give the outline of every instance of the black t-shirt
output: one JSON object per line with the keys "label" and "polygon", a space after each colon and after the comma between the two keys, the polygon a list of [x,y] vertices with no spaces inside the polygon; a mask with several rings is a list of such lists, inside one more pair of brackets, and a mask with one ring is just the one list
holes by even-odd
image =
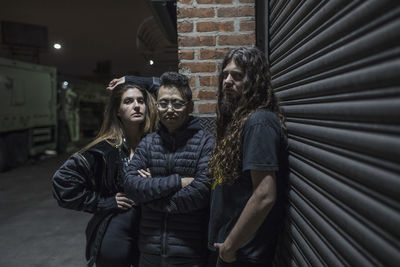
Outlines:
{"label": "black t-shirt", "polygon": [[250,174],[250,170],[266,171],[274,171],[276,175],[277,193],[277,198],[274,206],[263,223],[253,236],[237,251],[237,260],[258,263],[266,263],[272,261],[278,236],[283,222],[283,195],[285,186],[288,176],[288,164],[287,139],[276,115],[265,109],[257,111],[250,115],[244,126],[242,133],[242,159],[232,159],[232,161],[241,160],[242,164],[242,175],[232,185],[222,184],[216,184],[212,191],[209,230],[209,248],[214,250],[213,243],[223,243],[237,221],[247,202],[253,192],[253,187]]}

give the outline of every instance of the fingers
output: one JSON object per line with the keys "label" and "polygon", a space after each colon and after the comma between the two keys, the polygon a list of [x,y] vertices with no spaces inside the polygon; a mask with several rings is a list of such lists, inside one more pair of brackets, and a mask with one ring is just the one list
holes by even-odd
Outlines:
{"label": "fingers", "polygon": [[109,83],[108,87],[105,89],[109,90],[113,90],[118,84],[122,83],[122,78],[118,78],[111,80]]}
{"label": "fingers", "polygon": [[114,79],[110,81],[108,86],[112,86],[116,84],[117,80],[118,79]]}
{"label": "fingers", "polygon": [[139,173],[141,177],[146,178],[151,178],[151,174],[149,168],[146,169],[148,170],[139,169],[138,172]]}
{"label": "fingers", "polygon": [[183,177],[185,178],[181,178],[181,182],[182,188],[183,188],[189,185],[194,179],[195,178],[189,177]]}
{"label": "fingers", "polygon": [[116,193],[115,197],[118,198],[122,197],[126,197],[128,195],[125,193],[120,192]]}
{"label": "fingers", "polygon": [[147,178],[151,177],[151,174],[149,168],[145,169],[147,170],[140,170],[147,176],[145,177],[149,177]]}
{"label": "fingers", "polygon": [[116,198],[117,202],[124,202],[129,204],[133,204],[134,202],[134,201],[126,197],[118,197]]}
{"label": "fingers", "polygon": [[117,193],[115,197],[116,198],[117,206],[120,209],[126,210],[131,208],[134,203],[134,201],[128,198],[127,198],[125,193]]}
{"label": "fingers", "polygon": [[132,205],[126,202],[121,201],[117,201],[117,207],[120,209],[127,210],[133,207],[132,206]]}
{"label": "fingers", "polygon": [[113,90],[116,85],[116,84],[118,80],[117,79],[113,79],[113,80],[109,82],[108,86],[105,88],[108,90]]}
{"label": "fingers", "polygon": [[147,178],[147,177],[143,170],[141,169],[138,170],[139,175],[143,178]]}
{"label": "fingers", "polygon": [[117,202],[117,206],[118,208],[123,210],[127,210],[133,207],[132,206],[132,205],[129,204],[124,202]]}

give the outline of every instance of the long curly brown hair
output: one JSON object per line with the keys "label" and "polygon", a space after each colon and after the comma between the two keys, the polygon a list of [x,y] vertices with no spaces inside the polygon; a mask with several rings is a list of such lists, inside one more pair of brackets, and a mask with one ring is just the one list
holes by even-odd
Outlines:
{"label": "long curly brown hair", "polygon": [[[218,99],[216,125],[216,145],[213,151],[209,164],[211,176],[210,180],[211,184],[220,183],[232,184],[241,175],[241,135],[244,124],[250,115],[258,109],[266,108],[277,115],[284,126],[284,117],[279,107],[278,102],[271,87],[268,63],[263,53],[257,47],[240,47],[229,52],[224,59],[221,68],[217,96]],[[243,90],[238,103],[237,107],[231,116],[224,113],[221,109],[223,97],[223,69],[233,60],[240,69],[244,72],[243,85]]]}

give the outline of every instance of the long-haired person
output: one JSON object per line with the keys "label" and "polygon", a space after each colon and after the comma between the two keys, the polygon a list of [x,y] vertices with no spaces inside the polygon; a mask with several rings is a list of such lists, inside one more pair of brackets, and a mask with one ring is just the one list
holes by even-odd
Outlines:
{"label": "long-haired person", "polygon": [[284,186],[288,171],[287,158],[287,141],[284,129],[283,116],[278,106],[278,102],[270,85],[269,71],[266,59],[261,51],[256,48],[241,47],[229,52],[224,59],[219,77],[218,99],[216,125],[216,134],[217,140],[209,165],[211,172],[212,192],[209,231],[209,249],[218,249],[219,258],[218,266],[270,266],[273,258],[278,235],[283,218],[283,198]]}
{"label": "long-haired person", "polygon": [[127,197],[123,190],[123,165],[130,161],[136,147],[140,141],[147,133],[152,132],[156,124],[157,116],[155,102],[152,96],[138,84],[124,83],[114,86],[106,108],[104,119],[98,136],[85,148],[71,156],[57,171],[53,177],[53,194],[61,207],[93,213],[93,218],[89,221],[86,231],[87,244],[86,249],[86,256],[89,266],[113,266],[137,266],[138,257],[137,240],[138,223],[140,216],[140,210],[131,199]]}

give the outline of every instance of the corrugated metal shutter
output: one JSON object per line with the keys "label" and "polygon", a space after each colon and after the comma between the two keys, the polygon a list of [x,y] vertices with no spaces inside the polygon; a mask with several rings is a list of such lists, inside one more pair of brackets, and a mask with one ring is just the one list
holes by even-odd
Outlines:
{"label": "corrugated metal shutter", "polygon": [[286,236],[278,251],[279,266],[400,266],[400,66],[400,1],[391,0],[351,1],[338,0],[330,1],[292,1],[270,1],[266,8],[268,13],[268,56],[271,64],[272,82],[286,115],[290,147],[290,160],[291,168],[289,198],[289,216],[286,229]]}

